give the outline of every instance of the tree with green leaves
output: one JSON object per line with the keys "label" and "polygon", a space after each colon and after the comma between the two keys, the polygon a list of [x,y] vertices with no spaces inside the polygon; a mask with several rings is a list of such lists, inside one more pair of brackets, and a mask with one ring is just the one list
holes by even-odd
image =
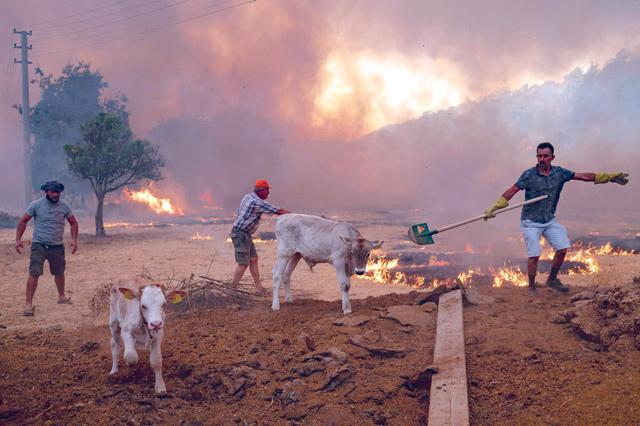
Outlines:
{"label": "tree with green leaves", "polygon": [[104,200],[107,194],[125,187],[134,185],[144,179],[155,181],[162,180],[160,168],[164,166],[165,161],[157,146],[146,140],[134,139],[128,123],[117,114],[109,113],[101,113],[86,122],[81,128],[84,143],[64,145],[64,150],[68,158],[67,162],[70,170],[75,176],[89,181],[97,199],[98,204],[95,217],[96,236],[106,236],[103,221],[103,210]]}
{"label": "tree with green leaves", "polygon": [[116,99],[101,99],[102,90],[109,86],[99,71],[92,71],[89,64],[81,62],[74,65],[68,65],[63,68],[59,77],[55,78],[50,74],[46,75],[39,67],[34,70],[39,77],[31,82],[37,84],[41,91],[40,101],[31,109],[31,125],[34,136],[34,143],[32,149],[32,179],[34,190],[38,190],[43,182],[53,179],[64,181],[68,195],[83,195],[90,192],[89,188],[73,177],[66,165],[66,157],[64,151],[65,144],[82,142],[81,125],[101,112],[109,112],[119,115],[124,121],[128,121],[128,114],[126,110],[126,99],[123,95]]}

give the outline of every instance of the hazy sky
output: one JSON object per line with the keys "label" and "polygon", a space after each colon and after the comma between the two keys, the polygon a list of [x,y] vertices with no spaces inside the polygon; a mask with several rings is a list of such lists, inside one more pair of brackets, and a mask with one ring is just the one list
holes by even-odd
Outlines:
{"label": "hazy sky", "polygon": [[[420,172],[420,179],[442,179],[443,171],[461,163],[495,191],[513,182],[503,180],[531,160],[518,150],[543,140],[570,143],[581,159],[597,156],[593,151],[604,140],[624,140],[622,159],[635,158],[633,115],[621,117],[618,127],[612,118],[597,128],[588,126],[611,110],[603,107],[601,93],[626,93],[617,86],[620,77],[637,71],[637,54],[640,43],[640,3],[636,1],[473,1],[291,0],[225,1],[181,0],[83,1],[75,0],[2,0],[0,10],[0,179],[15,185],[4,186],[0,196],[0,209],[20,205],[20,120],[10,105],[20,102],[19,65],[10,65],[18,50],[10,48],[19,39],[11,34],[12,28],[33,29],[31,59],[47,73],[58,75],[64,64],[87,61],[104,75],[111,92],[127,95],[134,131],[141,136],[153,135],[169,150],[187,133],[193,150],[231,157],[243,166],[243,175],[206,172],[207,168],[191,179],[199,182],[198,197],[224,192],[225,205],[234,203],[230,193],[215,186],[224,185],[225,175],[234,180],[229,186],[239,192],[255,176],[272,176],[304,200],[308,193],[291,182],[310,180],[308,167],[340,177],[352,177],[351,193],[368,188],[363,182],[384,181],[376,162],[395,152],[399,133],[389,129],[355,143],[376,142],[364,151],[339,146],[390,124],[416,120],[429,125],[407,138],[440,147],[440,169],[430,165],[433,176]],[[595,88],[578,78],[582,96],[563,103],[571,81],[566,78],[577,66],[586,71],[593,64]],[[398,165],[403,187],[412,184],[410,172],[419,168],[412,150],[401,155],[407,166]],[[483,155],[478,146],[506,146],[504,152],[520,158],[514,162],[501,155]],[[425,121],[424,115],[460,105],[455,119],[445,123],[437,114]],[[189,163],[169,160],[167,178],[184,175]],[[631,56],[606,73],[598,73],[624,49]],[[592,140],[591,145],[576,145],[573,131],[577,129]],[[410,205],[399,191],[388,198],[398,205]],[[637,111],[639,101],[635,97],[622,112]],[[537,90],[530,89],[547,81],[556,83]],[[283,201],[305,203],[281,193]],[[567,108],[584,112],[567,118]],[[224,140],[215,137],[218,128],[223,127]],[[39,97],[32,87],[32,105]],[[597,132],[603,128],[612,129],[605,136]],[[454,191],[444,181],[441,190]],[[518,104],[524,114],[512,113]],[[331,203],[339,198],[326,194]]]}

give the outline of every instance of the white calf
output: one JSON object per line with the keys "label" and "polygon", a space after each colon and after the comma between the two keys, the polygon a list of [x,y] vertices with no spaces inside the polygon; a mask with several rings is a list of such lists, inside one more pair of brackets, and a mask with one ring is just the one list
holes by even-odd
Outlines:
{"label": "white calf", "polygon": [[320,263],[328,263],[334,266],[339,281],[342,294],[342,307],[344,315],[351,313],[351,309],[348,292],[350,287],[350,277],[354,272],[359,275],[364,275],[370,251],[382,247],[382,241],[369,241],[363,238],[357,229],[348,223],[331,221],[320,217],[301,214],[285,214],[278,219],[276,227],[277,251],[277,260],[273,270],[273,295],[272,310],[280,309],[279,294],[280,285],[284,282],[285,294],[285,302],[292,302],[290,287],[291,276],[300,259],[304,259],[310,267]]}
{"label": "white calf", "polygon": [[109,374],[112,375],[118,372],[118,357],[123,341],[124,343],[124,360],[128,366],[136,364],[138,360],[138,355],[136,349],[150,350],[150,362],[155,374],[155,393],[166,392],[166,388],[162,375],[162,364],[161,345],[164,334],[164,322],[165,314],[163,308],[166,302],[177,303],[181,301],[186,292],[182,291],[173,291],[165,296],[164,291],[161,287],[151,284],[146,284],[137,279],[118,282],[113,285],[110,292],[110,307],[109,324],[111,331],[112,368]]}

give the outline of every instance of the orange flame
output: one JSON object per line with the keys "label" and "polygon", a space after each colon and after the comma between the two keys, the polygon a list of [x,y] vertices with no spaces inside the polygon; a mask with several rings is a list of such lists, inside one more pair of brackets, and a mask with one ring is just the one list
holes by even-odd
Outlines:
{"label": "orange flame", "polygon": [[217,206],[214,202],[213,197],[210,190],[208,190],[200,194],[198,198],[202,201],[206,203],[203,207],[203,208],[211,210],[222,210],[222,207]]}
{"label": "orange flame", "polygon": [[[575,244],[573,248],[568,251],[565,259],[569,261],[582,263],[586,266],[575,269],[570,269],[568,272],[569,275],[589,275],[597,273],[601,271],[600,267],[597,260],[597,256],[604,256],[608,255],[615,256],[626,256],[633,255],[634,251],[627,251],[620,249],[615,249],[609,241],[604,246],[596,247],[592,245],[584,246],[579,243]],[[542,258],[550,260],[554,258],[554,251],[550,248],[543,253]]]}
{"label": "orange flame", "polygon": [[470,271],[460,273],[457,277],[458,281],[464,285],[469,284],[471,279],[475,272],[474,270],[468,270]]}
{"label": "orange flame", "polygon": [[451,264],[449,262],[445,260],[441,260],[437,258],[438,257],[431,255],[428,261],[428,266],[432,267],[437,266],[447,266]]}
{"label": "orange flame", "polygon": [[182,210],[173,206],[171,199],[167,198],[157,198],[148,188],[140,191],[134,191],[126,190],[127,194],[130,200],[145,204],[157,213],[160,214],[183,215]]}
{"label": "orange flame", "polygon": [[[140,223],[122,222],[108,222],[104,223],[104,228],[123,228],[127,229],[148,228],[155,226],[155,222]],[[171,223],[167,225],[172,226]]]}
{"label": "orange flame", "polygon": [[[253,237],[252,240],[255,243],[262,243],[275,242],[275,240],[264,240],[259,237]],[[232,243],[232,239],[229,237],[227,237],[225,241],[225,243]]]}
{"label": "orange flame", "polygon": [[193,240],[211,240],[213,239],[212,236],[208,235],[201,235],[197,232],[190,238]]}
{"label": "orange flame", "polygon": [[498,269],[490,268],[491,273],[494,275],[494,280],[493,287],[502,287],[505,282],[510,282],[519,287],[526,286],[528,285],[528,279],[518,266],[508,267],[506,266]]}
{"label": "orange flame", "polygon": [[[380,255],[372,255],[367,265],[367,269],[363,278],[380,283],[400,284],[416,287],[424,287],[426,283],[424,276],[416,276],[395,270],[399,265],[399,258],[388,258],[384,253]],[[597,260],[597,256],[609,255],[626,256],[634,254],[634,252],[613,248],[610,242],[600,247],[589,246],[585,248],[578,244],[567,255],[567,260],[584,264],[582,267],[569,270],[569,275],[579,274],[584,275],[589,275],[597,273],[601,270]],[[518,266],[505,266],[498,268],[489,267],[489,271],[493,276],[493,287],[501,287],[507,283],[522,287],[528,285],[528,278],[525,272]],[[480,272],[479,267],[458,274],[456,279],[435,279],[427,284],[431,288],[440,285],[447,285],[452,284],[456,281],[464,285],[469,284],[474,274]],[[439,259],[433,255],[428,258],[427,267],[450,265],[448,261]],[[553,259],[553,250],[547,246],[542,258]]]}
{"label": "orange flame", "polygon": [[418,287],[424,286],[425,280],[423,276],[411,277],[407,276],[404,272],[392,271],[398,266],[399,260],[398,258],[388,260],[384,254],[379,256],[372,256],[369,260],[366,269],[366,273],[362,277],[362,278],[380,283],[389,284],[397,284]]}

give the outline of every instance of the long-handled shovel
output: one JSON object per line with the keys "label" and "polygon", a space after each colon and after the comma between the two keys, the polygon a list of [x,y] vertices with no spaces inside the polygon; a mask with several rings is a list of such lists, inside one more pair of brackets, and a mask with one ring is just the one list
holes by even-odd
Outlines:
{"label": "long-handled shovel", "polygon": [[[477,221],[484,219],[489,217],[485,214],[477,216],[433,230],[429,230],[427,223],[412,225],[408,231],[408,239],[419,245],[434,244],[433,235],[458,227]],[[545,199],[548,198],[548,195],[544,195],[522,202],[521,202],[495,212],[495,214],[499,214],[527,205],[532,204]]]}

